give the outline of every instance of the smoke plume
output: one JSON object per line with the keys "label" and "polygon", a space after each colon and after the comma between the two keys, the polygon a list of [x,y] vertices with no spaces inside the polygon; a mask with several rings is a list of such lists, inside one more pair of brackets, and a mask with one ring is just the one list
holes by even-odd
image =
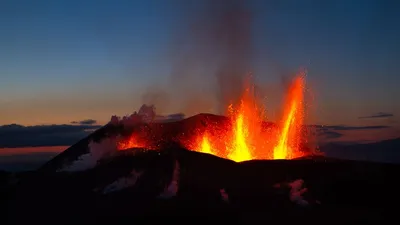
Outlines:
{"label": "smoke plume", "polygon": [[[243,79],[250,70],[249,62],[252,52],[251,24],[252,20],[251,13],[246,7],[244,1],[232,0],[209,0],[204,2],[204,8],[200,9],[189,18],[181,18],[188,22],[188,26],[177,34],[178,39],[172,47],[171,57],[172,69],[169,79],[169,83],[165,85],[165,90],[161,96],[160,90],[149,88],[144,95],[144,104],[157,104],[161,101],[165,109],[165,101],[169,103],[168,107],[181,111],[188,115],[203,112],[225,113],[228,104],[238,101],[243,89]],[[167,95],[175,101],[166,101]]]}

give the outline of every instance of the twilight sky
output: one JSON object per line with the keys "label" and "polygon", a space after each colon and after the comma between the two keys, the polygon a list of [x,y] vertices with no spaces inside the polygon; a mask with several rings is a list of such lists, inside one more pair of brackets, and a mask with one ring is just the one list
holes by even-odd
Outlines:
{"label": "twilight sky", "polygon": [[[172,72],[173,51],[194,15],[200,14],[206,1],[182,0],[108,0],[36,0],[5,0],[0,2],[0,125],[15,123],[24,125],[59,124],[91,119],[101,124],[108,121],[111,115],[126,115],[138,109],[143,102],[143,94],[150,88],[168,80]],[[339,125],[384,125],[397,126],[396,117],[400,112],[399,96],[400,72],[400,1],[381,0],[271,1],[259,1],[249,2],[253,20],[251,29],[253,52],[250,59],[251,69],[267,92],[271,111],[278,110],[282,79],[281,75],[305,66],[308,70],[308,85],[314,98],[311,123]],[[182,111],[179,107],[170,104],[163,113]]]}

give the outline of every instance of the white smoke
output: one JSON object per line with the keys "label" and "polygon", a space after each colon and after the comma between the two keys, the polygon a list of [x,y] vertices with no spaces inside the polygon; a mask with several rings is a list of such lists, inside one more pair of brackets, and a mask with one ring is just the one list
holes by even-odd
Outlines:
{"label": "white smoke", "polygon": [[171,181],[169,184],[159,196],[159,198],[165,199],[169,199],[173,197],[177,194],[179,186],[180,168],[179,162],[177,161],[175,161],[175,165]]}
{"label": "white smoke", "polygon": [[144,172],[142,171],[136,171],[135,169],[128,175],[130,176],[122,177],[118,179],[112,183],[106,186],[103,190],[103,194],[106,194],[122,190],[130,187],[134,187],[139,178],[141,177]]}
{"label": "white smoke", "polygon": [[58,170],[57,172],[75,172],[87,170],[93,168],[97,165],[98,161],[108,156],[109,156],[117,151],[116,144],[116,138],[104,138],[106,139],[102,139],[99,143],[92,141],[91,140],[88,146],[89,150],[88,154],[81,155],[78,159],[74,161],[70,164]]}
{"label": "white smoke", "polygon": [[120,118],[118,116],[114,115],[111,117],[111,118],[109,123],[113,125],[118,125],[120,122]]}
{"label": "white smoke", "polygon": [[169,122],[181,120],[185,118],[184,114],[180,113],[172,114],[165,116],[156,114],[156,109],[154,105],[149,105],[144,104],[140,108],[137,113],[136,111],[130,115],[121,117],[114,115],[111,118],[109,124],[117,125],[121,124],[125,126],[133,126],[139,123],[144,123],[157,122],[161,123],[165,122]]}

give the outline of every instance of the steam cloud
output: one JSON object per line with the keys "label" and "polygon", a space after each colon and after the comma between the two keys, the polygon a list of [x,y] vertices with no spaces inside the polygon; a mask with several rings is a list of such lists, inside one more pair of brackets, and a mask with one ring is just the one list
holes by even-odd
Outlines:
{"label": "steam cloud", "polygon": [[80,156],[79,158],[68,165],[64,165],[64,167],[56,171],[61,172],[76,172],[83,171],[94,168],[100,160],[108,156],[117,151],[116,146],[116,139],[114,138],[106,138],[101,141],[102,142],[96,143],[98,142],[91,141],[88,146],[90,151],[86,154]]}
{"label": "steam cloud", "polygon": [[[252,20],[251,13],[246,7],[244,1],[232,0],[223,0],[211,1],[203,1],[205,8],[196,16],[191,16],[188,29],[178,32],[180,39],[179,44],[173,45],[172,61],[172,69],[169,81],[164,88],[156,87],[150,87],[142,96],[143,104],[155,104],[159,113],[169,107],[180,110],[186,114],[191,115],[201,112],[208,112],[225,113],[228,104],[238,100],[243,89],[243,78],[250,70],[249,62],[252,53],[251,32],[251,26]],[[172,98],[175,102],[169,102]]]}

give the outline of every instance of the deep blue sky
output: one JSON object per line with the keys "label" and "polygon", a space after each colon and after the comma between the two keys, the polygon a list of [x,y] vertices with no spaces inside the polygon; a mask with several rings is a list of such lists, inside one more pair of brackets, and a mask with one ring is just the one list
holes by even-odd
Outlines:
{"label": "deep blue sky", "polygon": [[[135,110],[141,105],[141,95],[148,86],[166,80],[171,72],[170,52],[174,42],[192,16],[202,9],[203,1],[153,0],[142,1],[50,0],[5,0],[0,2],[0,124],[18,123],[23,124],[62,123],[90,118],[103,122],[107,121],[112,114],[125,115]],[[255,51],[251,60],[254,73],[273,90],[280,83],[282,71],[294,71],[303,66],[308,68],[308,82],[315,97],[313,121],[317,123],[341,124],[388,123],[395,124],[395,116],[376,122],[357,118],[380,112],[398,115],[400,111],[399,96],[400,70],[400,2],[387,0],[287,1],[260,1],[249,2],[253,13],[253,43]]]}

